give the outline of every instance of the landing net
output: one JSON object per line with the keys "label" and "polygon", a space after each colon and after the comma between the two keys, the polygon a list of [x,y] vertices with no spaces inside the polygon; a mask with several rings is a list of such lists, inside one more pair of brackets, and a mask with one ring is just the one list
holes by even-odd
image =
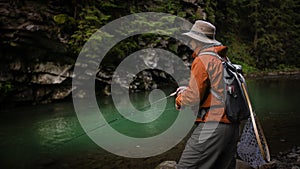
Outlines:
{"label": "landing net", "polygon": [[263,152],[261,152],[261,151],[258,144],[257,139],[254,132],[253,124],[251,120],[251,118],[249,118],[244,127],[243,132],[241,136],[240,141],[238,144],[237,151],[238,155],[241,159],[242,160],[246,162],[251,166],[255,168],[267,163],[270,161],[270,155],[267,143],[262,129],[256,117],[256,122],[259,135],[259,138],[261,142],[263,150]]}

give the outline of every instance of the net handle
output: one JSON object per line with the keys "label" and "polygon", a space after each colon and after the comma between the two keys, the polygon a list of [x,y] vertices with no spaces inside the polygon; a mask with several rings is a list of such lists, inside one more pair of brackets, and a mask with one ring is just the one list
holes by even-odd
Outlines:
{"label": "net handle", "polygon": [[257,117],[255,117],[256,119],[257,126],[260,132],[262,140],[263,141],[265,145],[266,159],[265,158],[266,162],[270,162],[270,153],[266,138],[263,131],[262,127]]}
{"label": "net handle", "polygon": [[[268,154],[268,158],[263,148],[259,135],[256,122],[252,108],[250,100],[244,83],[242,83],[242,88],[244,92],[248,106],[249,106],[250,115],[254,131],[258,145],[263,158],[266,162],[269,162],[270,161],[269,156]],[[266,144],[266,148],[268,152],[268,147]]]}

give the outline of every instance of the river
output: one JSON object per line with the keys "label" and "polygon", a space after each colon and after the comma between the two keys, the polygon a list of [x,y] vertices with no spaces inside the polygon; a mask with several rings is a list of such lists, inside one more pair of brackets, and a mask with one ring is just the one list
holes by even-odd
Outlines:
{"label": "river", "polygon": [[[0,117],[0,168],[108,168],[152,168],[165,160],[178,160],[185,143],[185,140],[178,144],[170,150],[158,156],[146,158],[131,158],[121,157],[110,153],[96,145],[84,132],[78,120],[71,101],[41,105],[16,107],[4,110],[1,110]],[[269,78],[248,80],[248,87],[253,106],[262,124],[270,149],[272,155],[288,149],[300,143],[300,136],[297,130],[300,129],[300,112],[299,110],[300,78],[282,78]],[[167,104],[166,110],[160,118],[148,124],[143,124],[138,127],[132,127],[127,120],[120,118],[109,97],[101,97],[99,105],[102,112],[108,121],[115,121],[110,125],[123,133],[135,137],[139,137],[152,136],[160,133],[171,125],[175,118],[178,112],[174,109],[174,98],[169,98]],[[138,93],[131,96],[132,102],[139,106],[145,106],[149,102],[145,102],[145,97],[149,93]],[[156,126],[162,120],[167,121],[164,125]]]}

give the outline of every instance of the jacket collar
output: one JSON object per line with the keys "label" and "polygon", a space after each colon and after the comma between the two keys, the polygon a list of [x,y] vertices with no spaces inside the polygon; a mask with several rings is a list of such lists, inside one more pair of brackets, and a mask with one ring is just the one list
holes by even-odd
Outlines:
{"label": "jacket collar", "polygon": [[214,52],[216,53],[222,57],[226,57],[226,54],[228,50],[228,47],[220,45],[216,46],[208,47],[204,48],[206,47],[202,48],[204,47],[201,48],[199,47],[195,49],[192,55],[192,58],[194,58],[198,56],[201,52],[207,52],[209,51]]}

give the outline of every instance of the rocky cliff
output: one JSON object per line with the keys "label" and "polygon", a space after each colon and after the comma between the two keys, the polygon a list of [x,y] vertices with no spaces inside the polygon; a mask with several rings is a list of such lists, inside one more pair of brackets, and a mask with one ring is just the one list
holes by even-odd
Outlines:
{"label": "rocky cliff", "polygon": [[[92,2],[79,2],[63,0],[36,1],[24,0],[0,0],[0,39],[1,37],[0,46],[0,102],[3,106],[6,103],[46,103],[67,98],[72,93],[72,72],[78,53],[74,52],[74,48],[70,48],[70,37],[78,28],[76,24],[78,16],[79,7]],[[102,10],[117,18],[131,13],[130,5],[136,5],[136,9],[150,10],[154,7],[160,9],[159,1],[154,0],[150,1],[139,2],[133,1],[128,4],[116,6],[112,4],[108,5],[100,5],[100,7],[104,6]],[[135,83],[126,86],[127,88],[135,90],[147,90],[158,87],[155,81],[164,81],[164,79],[173,79],[166,74],[158,71],[144,72],[137,76]],[[113,71],[110,67],[102,67],[97,74],[96,84],[100,86],[100,93],[109,94],[109,88]],[[200,7],[196,5],[196,1],[184,0],[180,2],[184,9],[184,13],[189,16],[196,14],[198,17],[205,16]],[[62,24],[55,21],[55,16],[66,16],[72,19],[73,24]],[[145,57],[143,65],[152,64],[154,58]],[[168,46],[169,42],[160,40],[159,45]],[[180,44],[175,43],[175,48],[178,49]]]}
{"label": "rocky cliff", "polygon": [[0,89],[1,91],[0,102],[16,101],[27,102],[48,102],[52,100],[61,99],[69,95],[71,91],[71,78],[73,65],[75,61],[68,50],[65,42],[61,35],[57,33],[60,28],[53,21],[53,15],[60,13],[53,1],[46,3],[42,1],[0,1],[0,19],[1,41],[0,56],[1,60],[0,67]]}

